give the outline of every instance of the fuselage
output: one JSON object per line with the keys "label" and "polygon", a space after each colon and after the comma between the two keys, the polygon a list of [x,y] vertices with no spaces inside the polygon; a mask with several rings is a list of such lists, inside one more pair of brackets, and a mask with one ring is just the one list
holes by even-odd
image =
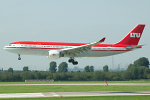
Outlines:
{"label": "fuselage", "polygon": [[[56,50],[61,51],[62,49],[78,47],[83,45],[90,44],[88,43],[71,43],[55,42],[43,42],[27,41],[22,41],[18,42],[13,42],[9,44],[10,45],[4,47],[4,49],[12,53],[18,54],[21,55],[34,55],[49,56],[49,51],[54,50]],[[128,51],[132,51],[130,50],[129,50],[125,47],[131,46],[131,47],[135,45],[127,45],[105,44],[98,44],[94,46],[91,49],[86,52],[82,52],[77,55],[73,56],[76,57],[100,57],[113,55],[123,53]],[[64,55],[64,57],[70,57],[70,55],[66,55],[68,54]]]}

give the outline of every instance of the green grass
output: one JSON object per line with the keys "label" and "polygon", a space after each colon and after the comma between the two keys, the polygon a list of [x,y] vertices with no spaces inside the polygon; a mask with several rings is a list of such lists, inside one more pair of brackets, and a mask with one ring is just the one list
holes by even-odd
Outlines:
{"label": "green grass", "polygon": [[[54,82],[0,82],[0,84],[66,84],[79,83],[104,83],[104,81],[56,81]],[[130,81],[106,81],[109,83],[150,83],[150,80],[132,80]]]}
{"label": "green grass", "polygon": [[0,93],[30,93],[45,92],[77,92],[92,91],[141,91],[150,90],[150,86],[149,85],[135,86],[119,86],[115,85],[114,87],[114,85],[108,86],[92,85],[74,85],[76,86],[70,85],[50,85],[46,86],[42,85],[34,86],[28,85],[30,86],[0,86]]}
{"label": "green grass", "polygon": [[44,98],[46,97],[42,98],[13,98],[3,99],[5,98],[1,99],[0,100],[149,100],[150,98],[150,96],[96,96],[94,97],[52,97],[46,98],[48,97]]}

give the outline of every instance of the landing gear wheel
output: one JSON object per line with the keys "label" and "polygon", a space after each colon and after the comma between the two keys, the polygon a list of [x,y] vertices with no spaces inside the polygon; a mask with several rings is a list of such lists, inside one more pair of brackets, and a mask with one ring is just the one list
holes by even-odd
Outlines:
{"label": "landing gear wheel", "polygon": [[21,58],[18,58],[18,60],[21,60]]}
{"label": "landing gear wheel", "polygon": [[69,59],[68,62],[70,63],[74,62],[74,59]]}
{"label": "landing gear wheel", "polygon": [[19,55],[18,60],[21,60],[20,54],[19,53],[18,57]]}
{"label": "landing gear wheel", "polygon": [[79,62],[75,61],[71,63],[74,65],[77,65],[78,63]]}

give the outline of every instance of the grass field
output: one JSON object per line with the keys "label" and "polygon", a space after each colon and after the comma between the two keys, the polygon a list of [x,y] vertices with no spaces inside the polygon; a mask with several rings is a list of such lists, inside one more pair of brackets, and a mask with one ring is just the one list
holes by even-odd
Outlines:
{"label": "grass field", "polygon": [[[104,83],[104,81],[56,81],[54,82],[0,82],[0,84],[62,84],[65,83],[63,84],[69,83],[67,84],[78,83]],[[150,83],[150,80],[134,80],[132,81],[106,81],[109,83]]]}
{"label": "grass field", "polygon": [[93,97],[58,97],[44,98],[13,98],[3,99],[5,98],[1,99],[0,100],[27,100],[25,99],[30,100],[149,100],[150,98],[150,96],[95,96]]}
{"label": "grass field", "polygon": [[141,91],[150,90],[150,86],[149,85],[135,86],[121,86],[119,85],[120,86],[114,85],[109,86],[93,85],[74,85],[76,86],[70,85],[53,85],[55,86],[51,85],[39,85],[41,86],[37,85],[39,86],[35,85],[37,86],[27,85],[29,86],[0,86],[0,93],[30,93],[45,92],[77,92],[92,91]]}

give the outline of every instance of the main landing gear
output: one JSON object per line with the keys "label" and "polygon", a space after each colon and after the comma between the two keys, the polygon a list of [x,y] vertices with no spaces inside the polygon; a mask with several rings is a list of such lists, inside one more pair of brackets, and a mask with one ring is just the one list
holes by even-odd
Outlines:
{"label": "main landing gear", "polygon": [[72,65],[77,65],[79,63],[73,59],[75,58],[70,58],[68,61],[68,62],[74,64]]}
{"label": "main landing gear", "polygon": [[21,60],[20,54],[18,54],[18,60]]}

